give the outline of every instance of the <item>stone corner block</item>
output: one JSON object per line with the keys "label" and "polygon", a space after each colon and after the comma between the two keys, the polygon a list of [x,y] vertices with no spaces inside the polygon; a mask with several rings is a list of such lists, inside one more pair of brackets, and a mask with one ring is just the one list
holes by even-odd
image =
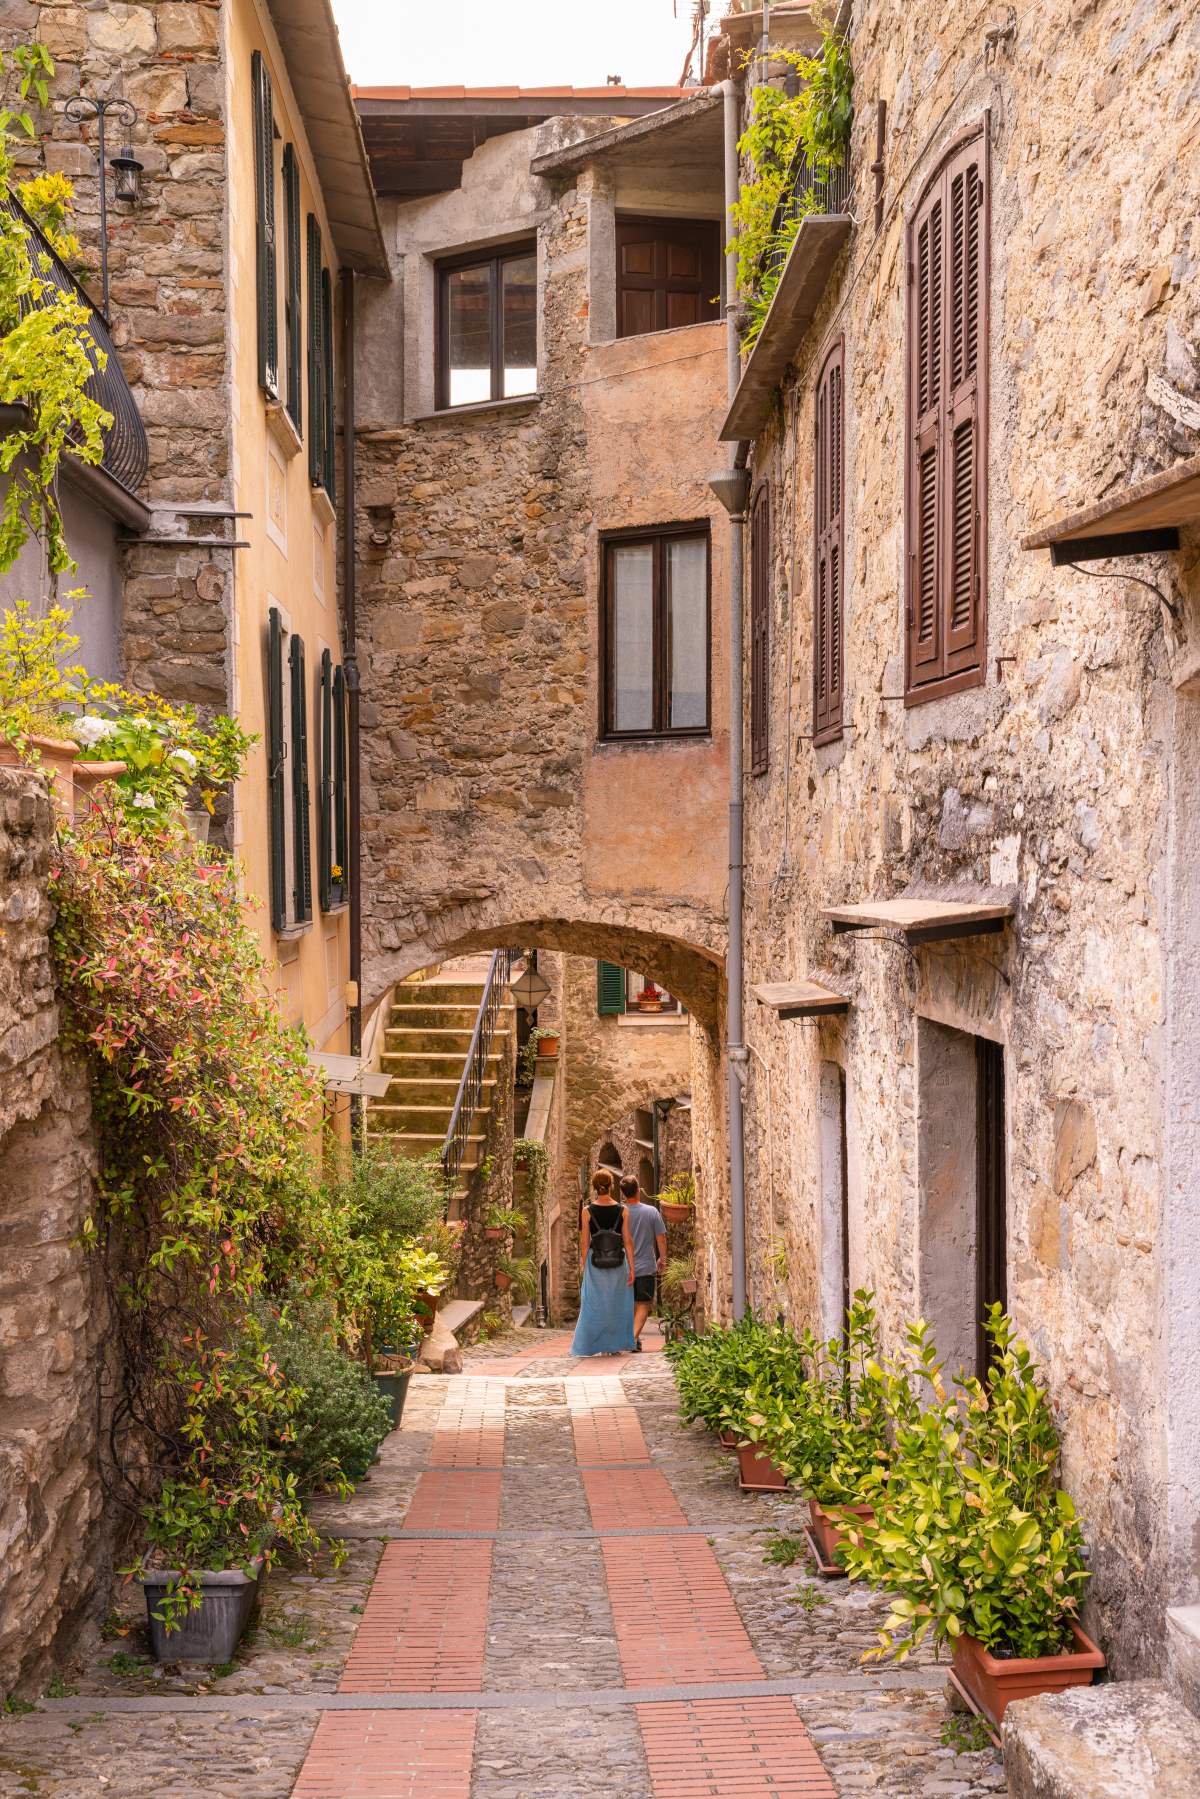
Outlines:
{"label": "stone corner block", "polygon": [[1141,1795],[1200,1799],[1200,1724],[1161,1681],[1130,1681],[1105,1684],[1013,1702],[1006,1711],[1003,1726],[1003,1750],[1010,1799],[1131,1799]]}

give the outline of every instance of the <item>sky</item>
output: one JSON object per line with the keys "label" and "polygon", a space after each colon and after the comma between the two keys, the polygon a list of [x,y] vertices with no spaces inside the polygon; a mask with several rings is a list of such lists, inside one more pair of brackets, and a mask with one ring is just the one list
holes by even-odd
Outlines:
{"label": "sky", "polygon": [[[692,0],[470,0],[332,0],[350,80],[360,85],[595,86],[618,74],[628,86],[669,85],[677,82],[692,35]],[[709,4],[710,16],[724,10],[723,5]]]}

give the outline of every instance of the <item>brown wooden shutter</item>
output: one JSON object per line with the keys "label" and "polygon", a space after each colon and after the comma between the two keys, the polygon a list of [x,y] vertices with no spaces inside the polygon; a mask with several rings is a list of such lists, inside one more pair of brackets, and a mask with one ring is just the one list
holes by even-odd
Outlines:
{"label": "brown wooden shutter", "polygon": [[909,701],[983,681],[985,647],[986,429],[988,209],[985,133],[981,130],[953,152],[923,197],[910,229],[908,379],[909,440],[907,522],[908,573],[906,683]]}
{"label": "brown wooden shutter", "polygon": [[278,330],[275,221],[275,183],[273,101],[271,77],[260,51],[252,52],[252,85],[255,193],[257,342],[259,384],[273,400],[278,397]]}
{"label": "brown wooden shutter", "polygon": [[750,619],[751,719],[751,774],[765,773],[769,765],[770,625],[770,514],[768,485],[764,482],[759,489],[754,502],[751,521],[751,596]]}
{"label": "brown wooden shutter", "polygon": [[617,220],[617,334],[624,337],[689,325],[719,316],[720,229],[716,222],[625,218]]}
{"label": "brown wooden shutter", "polygon": [[844,344],[840,337],[828,352],[817,385],[815,429],[813,695],[813,741],[820,745],[841,738],[843,731],[844,644],[844,502],[845,480],[844,429]]}

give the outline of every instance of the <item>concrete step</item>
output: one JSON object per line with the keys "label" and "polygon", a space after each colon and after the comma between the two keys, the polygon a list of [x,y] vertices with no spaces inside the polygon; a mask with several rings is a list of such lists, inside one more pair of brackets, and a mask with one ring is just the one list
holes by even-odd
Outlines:
{"label": "concrete step", "polygon": [[[397,1069],[389,1065],[395,1058],[384,1057],[382,1070],[393,1075],[392,1086],[387,1096],[389,1100],[415,1106],[441,1108],[449,1116],[459,1087],[461,1076],[441,1076],[435,1072],[425,1072],[420,1069]],[[488,1109],[497,1084],[495,1078],[485,1078],[481,1085],[481,1109]]]}
{"label": "concrete step", "polygon": [[443,1137],[450,1124],[452,1106],[434,1107],[415,1106],[409,1103],[406,1089],[398,1089],[394,1085],[385,1099],[377,1103],[373,1109],[385,1122],[388,1129],[406,1134],[433,1135]]}
{"label": "concrete step", "polygon": [[1200,1794],[1200,1724],[1162,1682],[1128,1681],[1074,1689],[1014,1702],[1005,1711],[1002,1733],[1005,1771],[1010,1799],[1143,1799]]}
{"label": "concrete step", "polygon": [[[431,1134],[398,1132],[389,1129],[385,1121],[374,1114],[368,1114],[368,1134],[373,1142],[386,1144],[398,1154],[414,1159],[431,1154],[440,1154],[444,1141],[444,1133]],[[461,1177],[468,1177],[478,1168],[482,1159],[484,1138],[472,1134],[466,1141],[463,1158],[459,1171]]]}
{"label": "concrete step", "polygon": [[[471,1046],[472,1029],[440,1026],[406,1027],[388,1025],[385,1029],[385,1053],[416,1050],[456,1055],[461,1069]],[[492,1044],[500,1043],[509,1033],[501,1026],[493,1034]]]}
{"label": "concrete step", "polygon": [[473,1032],[478,1015],[478,1005],[445,1003],[430,1001],[393,1007],[389,1019],[389,1026],[402,1028],[425,1027],[440,1027],[464,1030],[469,1034]]}
{"label": "concrete step", "polygon": [[446,981],[439,982],[401,983],[393,990],[393,1006],[398,1007],[431,1003],[447,1003],[470,1004],[477,1010],[483,994],[483,983]]}

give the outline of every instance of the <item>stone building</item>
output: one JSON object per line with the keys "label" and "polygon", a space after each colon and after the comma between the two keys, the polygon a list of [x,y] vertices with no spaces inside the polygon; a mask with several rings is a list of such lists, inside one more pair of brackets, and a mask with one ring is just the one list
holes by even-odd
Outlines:
{"label": "stone building", "polygon": [[[1163,1666],[1169,1610],[1200,1599],[1197,1004],[1200,592],[1198,562],[1197,95],[1200,12],[1191,0],[1130,8],[1039,0],[1019,13],[895,7],[859,0],[843,12],[855,83],[849,171],[815,196],[720,435],[751,472],[745,634],[761,651],[746,667],[747,1222],[751,1303],[835,1331],[849,1287],[875,1291],[889,1348],[908,1318],[927,1316],[950,1363],[976,1367],[981,1307],[1003,1301],[1042,1362],[1062,1428],[1065,1479],[1086,1521],[1093,1573],[1086,1612],[1119,1675]],[[1174,1613],[1175,1642],[1187,1647],[1188,1617]],[[742,116],[761,65],[739,87]]]}
{"label": "stone building", "polygon": [[[235,714],[257,738],[242,781],[220,799],[216,827],[246,868],[246,893],[288,1017],[303,1025],[316,1051],[349,1048],[350,1019],[358,997],[352,983],[344,761],[349,658],[338,589],[336,414],[340,383],[341,272],[386,268],[363,144],[325,0],[171,0],[169,4],[61,5],[56,0],[16,0],[0,12],[0,42],[41,40],[57,62],[49,106],[39,121],[43,165],[73,179],[90,292],[99,300],[99,179],[109,181],[108,268],[112,336],[149,439],[130,494],[122,487],[116,516],[125,533],[116,537],[112,485],[92,481],[93,514],[83,516],[72,495],[68,521],[94,602],[79,613],[89,666],[133,688]],[[111,197],[111,171],[98,168],[96,119],[69,117],[66,101],[81,93],[89,101],[127,99],[137,120],[109,115],[107,154],[126,134],[141,165],[140,194],[134,204]]]}

